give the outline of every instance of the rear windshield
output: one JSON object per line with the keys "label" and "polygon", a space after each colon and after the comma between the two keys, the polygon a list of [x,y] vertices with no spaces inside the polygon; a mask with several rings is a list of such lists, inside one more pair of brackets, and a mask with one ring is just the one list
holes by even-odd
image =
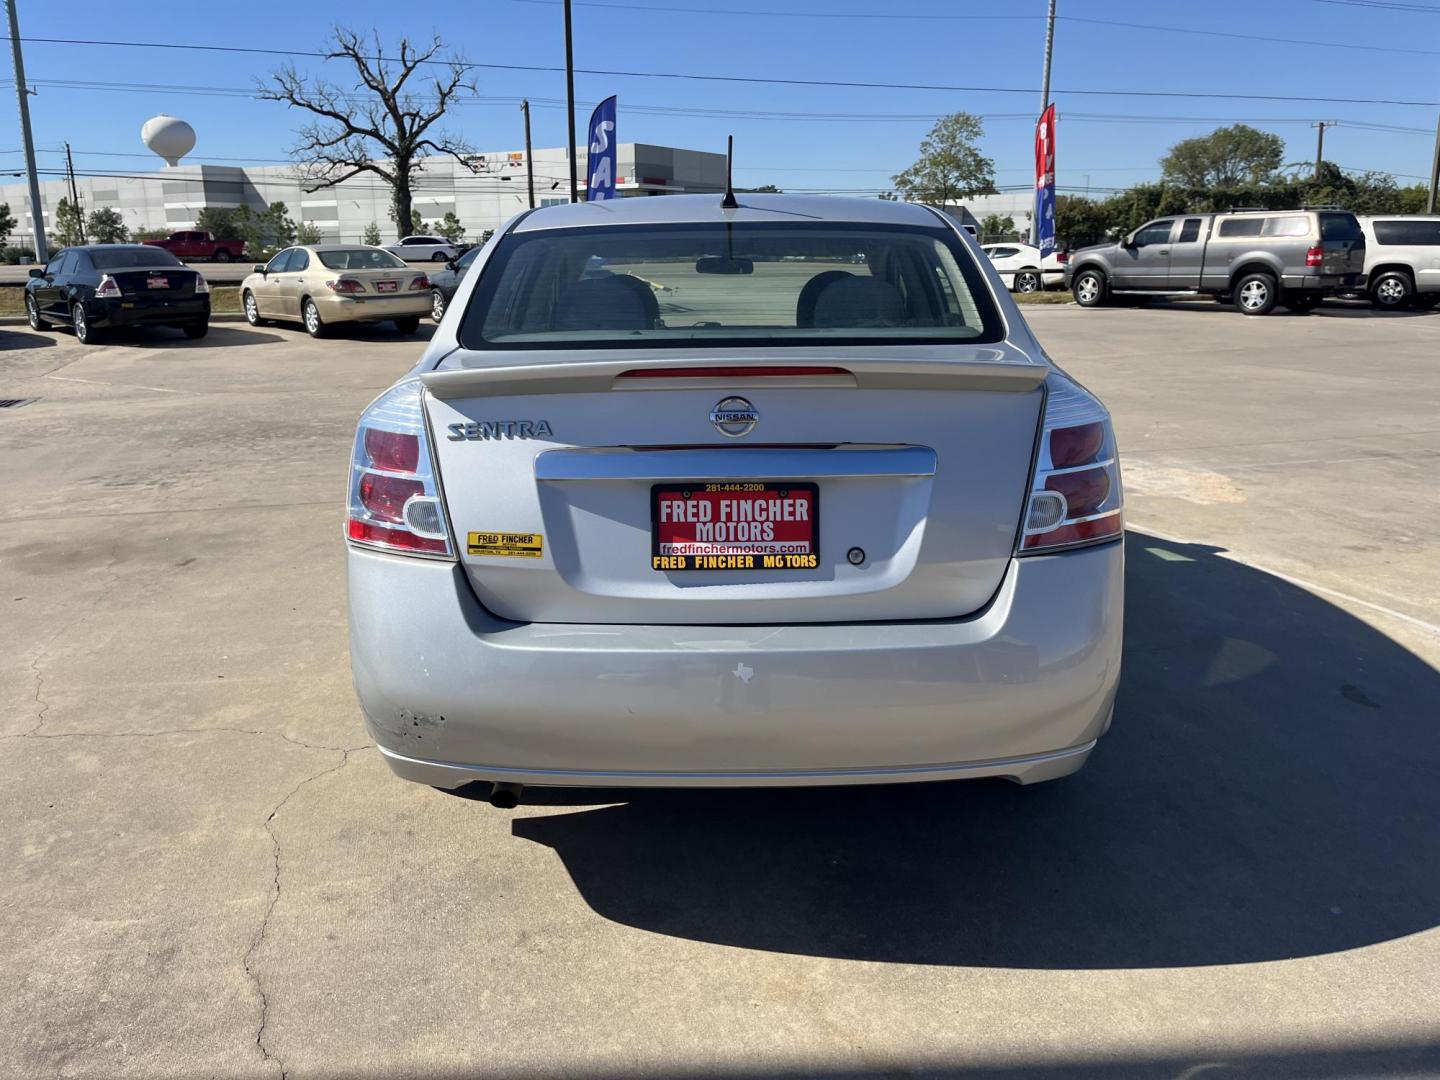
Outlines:
{"label": "rear windshield", "polygon": [[1440,245],[1440,218],[1420,218],[1416,219],[1378,220],[1371,224],[1377,243],[1384,245],[1406,245],[1435,246]]}
{"label": "rear windshield", "polygon": [[89,252],[92,264],[98,270],[112,270],[116,269],[181,266],[180,260],[166,250],[156,247],[137,247],[135,248],[93,249]]}
{"label": "rear windshield", "polygon": [[1363,235],[1357,218],[1352,213],[1319,213],[1321,239],[1329,241],[1363,241]]}
{"label": "rear windshield", "polygon": [[852,341],[870,344],[992,343],[1003,338],[1003,325],[974,260],[949,228],[850,225],[834,223],[737,223],[592,227],[505,235],[487,264],[461,327],[461,341],[468,349],[575,348],[836,344]]}
{"label": "rear windshield", "polygon": [[323,250],[316,253],[325,267],[335,270],[403,269],[406,265],[403,261],[387,252],[374,248],[357,248],[351,249]]}

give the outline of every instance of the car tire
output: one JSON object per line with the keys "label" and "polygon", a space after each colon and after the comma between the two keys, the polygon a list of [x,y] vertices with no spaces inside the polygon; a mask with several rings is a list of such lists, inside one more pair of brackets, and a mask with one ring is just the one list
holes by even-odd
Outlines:
{"label": "car tire", "polygon": [[313,300],[306,299],[302,307],[302,319],[306,330],[312,338],[322,338],[328,335],[328,330],[321,317],[318,307]]}
{"label": "car tire", "polygon": [[242,295],[242,306],[247,323],[252,327],[260,327],[266,325],[267,321],[261,317],[258,308],[258,302],[251,291],[247,290]]}
{"label": "car tire", "polygon": [[214,253],[214,261],[221,263],[229,263],[233,257],[228,250],[220,249]]}
{"label": "car tire", "polygon": [[200,322],[196,323],[182,324],[181,328],[187,339],[197,339],[205,337],[208,333],[209,327],[207,322]]}
{"label": "car tire", "polygon": [[1017,293],[1031,293],[1041,291],[1043,285],[1039,272],[1032,269],[1023,269],[1015,273],[1013,281],[1013,291]]}
{"label": "car tire", "polygon": [[1415,295],[1414,283],[1410,276],[1401,271],[1388,271],[1381,274],[1370,284],[1370,298],[1375,307],[1385,310],[1400,310],[1409,307]]}
{"label": "car tire", "polygon": [[1244,276],[1236,282],[1233,293],[1233,302],[1238,311],[1248,316],[1259,316],[1269,314],[1277,304],[1279,297],[1279,290],[1277,281],[1271,274],[1256,272]]}
{"label": "car tire", "polygon": [[41,315],[32,294],[27,292],[25,296],[25,304],[27,321],[30,328],[37,331],[46,329],[47,325]]}
{"label": "car tire", "polygon": [[443,252],[437,251],[433,253],[432,252],[431,261],[437,263],[444,263],[449,261],[449,257]]}
{"label": "car tire", "polygon": [[1072,293],[1077,304],[1082,307],[1091,308],[1100,306],[1106,302],[1108,295],[1108,287],[1104,274],[1097,270],[1088,269],[1080,272],[1074,277],[1072,284]]}
{"label": "car tire", "polygon": [[100,331],[90,325],[82,304],[77,304],[72,306],[72,324],[77,341],[82,344],[89,345],[97,344],[101,336]]}
{"label": "car tire", "polygon": [[441,321],[447,307],[447,303],[443,292],[437,288],[432,288],[431,292],[432,300],[431,317],[433,321],[437,323]]}
{"label": "car tire", "polygon": [[411,315],[394,319],[393,324],[398,333],[402,335],[409,335],[415,333],[418,328],[420,321],[420,317]]}

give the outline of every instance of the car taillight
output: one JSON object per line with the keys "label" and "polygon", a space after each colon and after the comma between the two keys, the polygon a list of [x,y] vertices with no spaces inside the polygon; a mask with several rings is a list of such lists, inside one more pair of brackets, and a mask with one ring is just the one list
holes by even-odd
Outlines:
{"label": "car taillight", "polygon": [[1108,414],[1098,401],[1064,376],[1050,375],[1044,427],[1034,482],[1029,496],[1019,555],[1046,553],[1118,538],[1123,533],[1123,495],[1114,435]]}
{"label": "car taillight", "polygon": [[436,480],[424,422],[421,383],[412,380],[392,388],[375,400],[362,414],[354,444],[348,502],[347,535],[351,542],[392,552],[453,558],[454,552]]}
{"label": "car taillight", "polygon": [[117,281],[111,276],[105,273],[95,291],[95,296],[102,298],[117,298],[121,296],[121,290]]}
{"label": "car taillight", "polygon": [[420,275],[412,281],[409,287],[411,291],[424,291],[430,289],[430,284],[426,275]]}
{"label": "car taillight", "polygon": [[1069,252],[1060,251],[1055,253],[1055,258],[1058,263],[1062,265],[1068,263],[1069,257]]}
{"label": "car taillight", "polygon": [[343,278],[324,282],[331,291],[341,294],[356,294],[365,292],[365,288],[362,282],[356,279]]}
{"label": "car taillight", "polygon": [[1309,248],[1306,255],[1306,267],[1318,267],[1322,266],[1324,253],[1323,247],[1317,245]]}
{"label": "car taillight", "polygon": [[197,274],[194,289],[194,294],[209,294],[211,290],[207,280],[201,275]]}

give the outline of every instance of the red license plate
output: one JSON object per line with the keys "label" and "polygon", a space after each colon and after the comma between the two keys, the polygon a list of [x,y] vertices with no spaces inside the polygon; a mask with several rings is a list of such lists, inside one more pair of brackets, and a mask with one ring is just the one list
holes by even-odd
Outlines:
{"label": "red license plate", "polygon": [[810,482],[694,482],[658,484],[651,487],[652,529],[652,569],[660,571],[696,570],[729,571],[809,570],[818,568],[818,486]]}
{"label": "red license plate", "polygon": [[377,292],[398,292],[398,282],[391,280],[383,280],[376,283]]}
{"label": "red license plate", "polygon": [[167,289],[170,287],[169,278],[161,276],[151,276],[146,278],[146,286],[150,289]]}

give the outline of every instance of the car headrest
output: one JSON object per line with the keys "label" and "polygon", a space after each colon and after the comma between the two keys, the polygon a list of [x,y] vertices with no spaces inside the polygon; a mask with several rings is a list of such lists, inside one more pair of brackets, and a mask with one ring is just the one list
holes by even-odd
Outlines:
{"label": "car headrest", "polygon": [[582,280],[569,287],[559,297],[552,316],[552,327],[557,330],[644,330],[653,328],[658,314],[658,304],[651,289],[642,282],[626,275],[615,275]]}
{"label": "car headrest", "polygon": [[847,279],[832,282],[818,295],[814,317],[814,327],[821,328],[875,327],[902,326],[905,322],[904,302],[898,290],[887,282],[877,278],[853,276]]}
{"label": "car headrest", "polygon": [[854,276],[846,271],[832,270],[817,274],[809,279],[801,290],[797,303],[796,320],[796,327],[814,327],[816,304],[821,293],[834,283]]}

